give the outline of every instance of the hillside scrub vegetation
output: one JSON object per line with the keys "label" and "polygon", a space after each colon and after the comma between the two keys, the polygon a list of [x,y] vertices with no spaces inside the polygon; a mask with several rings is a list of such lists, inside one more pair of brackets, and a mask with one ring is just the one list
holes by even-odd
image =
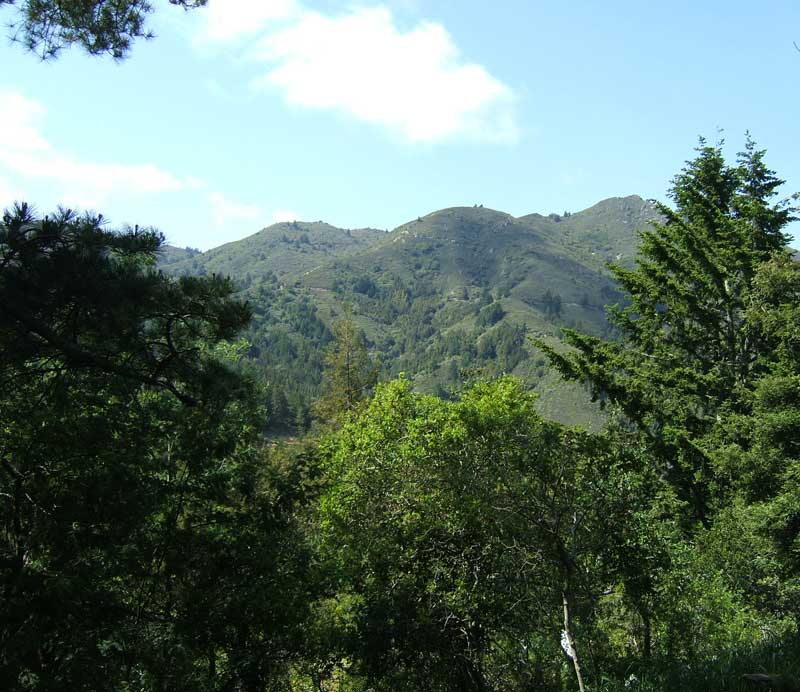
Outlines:
{"label": "hillside scrub vegetation", "polygon": [[601,429],[604,415],[586,401],[581,387],[545,373],[542,351],[531,347],[530,334],[557,339],[562,327],[569,326],[600,336],[610,336],[614,329],[606,320],[602,305],[621,300],[604,261],[619,256],[629,263],[635,250],[635,229],[647,227],[657,214],[653,205],[635,196],[605,201],[558,222],[536,215],[518,218],[483,208],[444,209],[387,233],[368,229],[350,231],[318,223],[277,223],[247,238],[200,254],[168,247],[159,252],[159,267],[175,276],[207,276],[219,273],[233,277],[242,295],[253,305],[254,319],[245,335],[249,344],[248,361],[258,363],[255,373],[279,399],[290,403],[275,408],[269,425],[273,433],[301,434],[315,401],[323,394],[323,373],[334,326],[346,314],[361,334],[370,357],[380,364],[384,379],[406,373],[418,390],[445,396],[457,391],[470,376],[517,375],[540,394],[536,407],[563,422]]}

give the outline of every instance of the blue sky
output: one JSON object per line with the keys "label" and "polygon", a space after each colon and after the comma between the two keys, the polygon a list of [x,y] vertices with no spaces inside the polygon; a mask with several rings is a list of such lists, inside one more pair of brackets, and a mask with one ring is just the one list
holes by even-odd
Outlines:
{"label": "blue sky", "polygon": [[[606,197],[635,194],[664,200],[670,179],[692,155],[699,134],[713,141],[722,135],[731,158],[743,145],[746,130],[768,151],[767,162],[786,182],[786,196],[800,189],[800,51],[800,5],[795,2],[555,2],[531,0],[390,0],[354,3],[335,0],[211,0],[208,8],[188,13],[159,1],[150,23],[158,38],[138,44],[123,62],[88,57],[75,48],[46,64],[7,41],[0,41],[0,205],[25,198],[44,212],[59,203],[103,212],[114,224],[156,225],[172,243],[205,249],[248,235],[277,220],[324,220],[339,226],[390,228],[440,208],[478,203],[517,215],[581,210]],[[3,25],[14,17],[7,6],[0,13]]]}

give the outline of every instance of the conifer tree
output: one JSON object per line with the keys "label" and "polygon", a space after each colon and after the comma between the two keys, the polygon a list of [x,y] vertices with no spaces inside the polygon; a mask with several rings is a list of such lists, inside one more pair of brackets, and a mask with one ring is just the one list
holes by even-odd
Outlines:
{"label": "conifer tree", "polygon": [[[180,604],[200,597],[204,587],[189,577],[185,546],[206,543],[203,555],[221,562],[227,548],[224,534],[209,547],[206,537],[217,523],[213,501],[232,503],[222,490],[233,485],[230,456],[252,445],[258,420],[250,385],[216,356],[218,343],[235,335],[249,321],[249,306],[233,298],[233,283],[217,277],[170,279],[153,267],[163,236],[151,230],[109,231],[100,217],[80,216],[63,210],[41,220],[22,204],[0,221],[0,689],[206,689],[193,683],[198,652],[183,634],[198,622]],[[208,648],[223,644],[218,636]]]}
{"label": "conifer tree", "polygon": [[782,181],[764,164],[764,153],[749,139],[735,166],[725,162],[720,145],[711,146],[701,139],[696,156],[674,179],[670,195],[675,207],[658,204],[664,221],[643,232],[636,267],[611,266],[628,302],[610,309],[610,318],[623,337],[618,341],[607,341],[565,329],[566,341],[574,349],[563,354],[539,343],[565,376],[590,383],[597,398],[614,403],[647,438],[666,475],[692,504],[695,517],[704,519],[713,490],[708,458],[698,441],[712,428],[722,407],[736,407],[760,370],[759,345],[755,332],[743,328],[745,313],[757,268],[774,253],[785,252],[787,239],[783,231],[794,211],[788,201],[772,202]]}
{"label": "conifer tree", "polygon": [[326,365],[323,374],[323,394],[314,406],[315,415],[321,421],[331,423],[357,411],[367,393],[377,381],[378,368],[368,354],[363,336],[353,321],[348,317],[333,325],[334,341],[326,358]]}
{"label": "conifer tree", "polygon": [[[755,277],[753,294],[747,314],[747,329],[758,335],[765,345],[759,357],[764,372],[755,383],[747,398],[748,409],[744,414],[728,416],[720,435],[721,441],[729,443],[719,457],[718,468],[758,518],[761,535],[770,536],[784,570],[781,592],[794,591],[792,598],[796,600],[800,585],[800,452],[797,445],[800,440],[800,264],[788,255],[782,255],[762,265]],[[777,606],[782,599],[778,593],[771,600],[770,606]]]}
{"label": "conifer tree", "polygon": [[[129,52],[132,42],[139,38],[149,38],[153,35],[146,26],[146,17],[153,10],[149,0],[0,0],[0,8],[4,5],[10,5],[16,9],[16,19],[11,22],[13,38],[45,59],[55,57],[62,48],[77,44],[93,55],[108,54],[117,59],[125,57]],[[172,4],[188,10],[206,5],[208,0],[168,0]]]}

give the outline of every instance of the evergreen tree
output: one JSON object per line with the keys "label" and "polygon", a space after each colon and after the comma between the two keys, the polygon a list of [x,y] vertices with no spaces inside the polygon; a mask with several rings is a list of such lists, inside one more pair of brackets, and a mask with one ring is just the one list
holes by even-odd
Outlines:
{"label": "evergreen tree", "polygon": [[[152,37],[145,23],[147,15],[153,10],[149,0],[0,0],[0,5],[10,5],[15,8],[17,19],[11,22],[14,38],[44,58],[54,57],[62,48],[75,44],[79,45],[92,55],[108,54],[118,59],[127,56],[134,39]],[[207,5],[207,0],[168,0],[172,4],[188,10]]]}
{"label": "evergreen tree", "polygon": [[285,428],[290,421],[290,406],[284,388],[279,384],[274,384],[269,387],[270,394],[270,398],[268,406],[269,420],[270,427],[276,429]]}
{"label": "evergreen tree", "polygon": [[[246,638],[228,643],[215,622],[215,612],[237,613],[239,628],[248,629],[247,613],[265,612],[253,602],[245,612],[209,578],[222,564],[233,571],[224,578],[231,589],[239,589],[237,566],[264,573],[265,554],[233,545],[233,525],[254,527],[246,509],[244,476],[259,425],[252,389],[226,362],[224,342],[249,320],[249,307],[232,297],[233,284],[220,278],[171,280],[154,269],[155,253],[164,239],[153,231],[112,232],[103,228],[102,219],[62,211],[40,220],[24,205],[4,215],[0,229],[0,600],[0,687],[7,690],[152,689],[210,689],[217,679],[206,674],[205,661],[254,654]],[[209,610],[198,612],[193,603],[206,602]],[[226,670],[234,681],[244,672]],[[258,655],[266,657],[263,635]]]}
{"label": "evergreen tree", "polygon": [[609,317],[621,333],[621,340],[610,342],[565,329],[566,340],[575,350],[562,354],[538,342],[565,376],[591,383],[596,396],[617,405],[648,439],[661,468],[692,504],[695,518],[706,518],[710,499],[715,495],[709,459],[698,441],[713,428],[721,408],[738,405],[760,371],[758,336],[742,327],[757,267],[774,253],[784,251],[787,241],[783,231],[794,210],[787,201],[772,203],[782,181],[764,165],[763,154],[750,140],[734,166],[726,164],[720,146],[710,146],[701,140],[697,155],[674,180],[670,195],[675,207],[658,205],[664,221],[643,232],[636,268],[611,267],[626,296],[626,305],[611,308]]}
{"label": "evergreen tree", "polygon": [[[732,499],[725,518],[731,529],[726,537],[728,545],[714,544],[728,572],[747,588],[748,594],[759,609],[781,615],[794,611],[795,617],[800,617],[796,604],[800,595],[800,500],[800,355],[800,265],[787,255],[781,255],[762,265],[755,277],[753,292],[746,316],[746,328],[763,346],[759,355],[762,372],[748,392],[742,407],[723,416],[709,447],[713,455],[716,473],[732,490]],[[758,559],[741,564],[741,554],[757,555]],[[741,576],[743,568],[749,573]]]}
{"label": "evergreen tree", "polygon": [[336,323],[333,327],[334,341],[329,350],[323,375],[323,393],[314,406],[315,417],[324,422],[333,423],[357,411],[368,392],[377,381],[378,369],[368,354],[363,336],[351,319],[347,318]]}

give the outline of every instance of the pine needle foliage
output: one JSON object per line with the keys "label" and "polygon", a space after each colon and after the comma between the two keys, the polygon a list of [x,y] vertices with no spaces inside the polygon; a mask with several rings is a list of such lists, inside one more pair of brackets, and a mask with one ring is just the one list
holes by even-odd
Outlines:
{"label": "pine needle foliage", "polygon": [[774,201],[782,182],[764,163],[764,154],[749,137],[734,166],[725,161],[720,144],[712,146],[701,138],[696,157],[675,177],[669,195],[674,206],[657,205],[665,220],[642,232],[638,258],[634,267],[610,266],[625,295],[625,303],[611,307],[608,315],[622,336],[614,342],[565,329],[565,341],[573,348],[561,354],[544,343],[538,343],[564,376],[589,383],[596,398],[612,403],[648,440],[665,473],[692,504],[695,518],[704,519],[713,490],[708,458],[696,442],[712,428],[722,408],[740,406],[745,392],[763,370],[758,354],[762,351],[757,332],[743,328],[757,268],[774,254],[787,253],[785,229],[796,211],[789,200]]}

